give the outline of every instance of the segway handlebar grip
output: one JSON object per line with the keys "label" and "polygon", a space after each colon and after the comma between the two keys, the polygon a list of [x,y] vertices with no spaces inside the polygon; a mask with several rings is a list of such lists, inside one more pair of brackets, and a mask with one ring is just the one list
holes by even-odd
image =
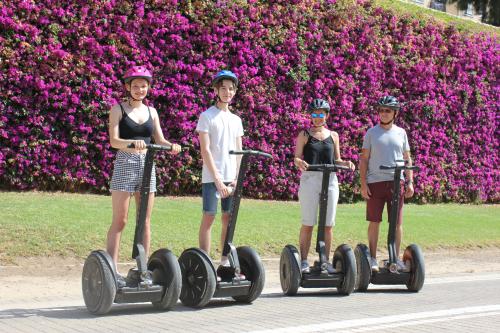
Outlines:
{"label": "segway handlebar grip", "polygon": [[229,151],[229,154],[238,155],[244,155],[246,154],[251,155],[255,155],[262,156],[268,158],[273,158],[272,155],[267,153],[255,150],[246,150],[236,151],[233,150]]}
{"label": "segway handlebar grip", "polygon": [[[157,150],[169,151],[172,150],[172,146],[167,146],[155,144],[146,144],[146,149]],[[128,145],[127,148],[135,148],[135,145],[132,143]]]}

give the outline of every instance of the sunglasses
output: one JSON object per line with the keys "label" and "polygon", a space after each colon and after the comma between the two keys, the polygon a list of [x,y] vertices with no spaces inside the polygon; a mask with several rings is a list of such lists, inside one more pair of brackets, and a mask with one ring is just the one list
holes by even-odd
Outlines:
{"label": "sunglasses", "polygon": [[378,112],[381,113],[390,113],[394,111],[395,110],[389,109],[379,109]]}
{"label": "sunglasses", "polygon": [[311,113],[311,117],[314,118],[325,118],[325,113]]}

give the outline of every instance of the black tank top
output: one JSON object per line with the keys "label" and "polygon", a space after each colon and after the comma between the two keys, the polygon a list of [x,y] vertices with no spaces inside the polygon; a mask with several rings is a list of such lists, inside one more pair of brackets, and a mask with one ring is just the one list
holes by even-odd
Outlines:
{"label": "black tank top", "polygon": [[304,132],[308,138],[307,142],[304,147],[303,151],[304,161],[310,164],[333,164],[334,158],[334,142],[332,136],[330,135],[323,140],[319,140],[315,138],[306,130]]}
{"label": "black tank top", "polygon": [[122,112],[122,117],[119,123],[119,133],[121,139],[144,140],[146,144],[151,143],[151,138],[153,131],[153,123],[149,107],[148,106],[149,117],[147,121],[142,124],[138,124],[128,116],[121,104],[119,104]]}

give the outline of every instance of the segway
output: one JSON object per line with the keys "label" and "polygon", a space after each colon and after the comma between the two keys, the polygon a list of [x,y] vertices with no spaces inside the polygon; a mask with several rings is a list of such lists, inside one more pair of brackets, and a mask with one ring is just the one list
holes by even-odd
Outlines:
{"label": "segway", "polygon": [[371,256],[368,247],[364,244],[358,244],[355,250],[358,274],[357,287],[357,291],[366,291],[370,283],[378,285],[406,285],[409,291],[417,292],[423,287],[425,276],[425,267],[423,255],[418,245],[414,244],[409,245],[405,250],[403,256],[403,261],[406,267],[403,269],[398,269],[395,241],[396,227],[399,216],[399,203],[401,191],[401,172],[404,170],[418,170],[418,166],[407,166],[403,160],[397,160],[395,166],[379,166],[383,170],[394,169],[394,177],[393,194],[391,202],[391,209],[389,215],[389,229],[387,241],[389,256],[388,260],[384,260],[378,272],[372,272],[369,261]]}
{"label": "segway", "polygon": [[[165,310],[171,309],[176,303],[181,289],[181,274],[177,259],[170,251],[164,248],[155,251],[147,261],[144,247],[142,242],[150,189],[150,183],[154,157],[156,150],[171,150],[171,147],[152,144],[146,144],[147,151],[145,161],[144,172],[140,191],[141,195],[140,205],[137,216],[132,257],[137,263],[137,268],[132,268],[125,279],[127,285],[118,282],[116,266],[108,252],[102,250],[92,251],[85,261],[82,277],[82,290],[85,303],[89,312],[98,315],[106,314],[110,309],[113,303],[126,303],[151,302],[156,309]],[[134,148],[133,144],[128,148]]]}
{"label": "segway", "polygon": [[[235,247],[233,240],[242,193],[244,179],[248,166],[250,156],[261,156],[272,158],[269,154],[258,151],[248,150],[241,151],[230,151],[230,154],[243,155],[241,161],[237,182],[233,195],[230,220],[228,224],[222,255],[229,257],[230,267],[218,282],[216,270],[208,254],[200,248],[190,248],[185,250],[179,258],[179,262],[182,275],[182,290],[179,298],[184,305],[192,307],[204,307],[212,298],[223,297],[230,297],[239,302],[250,303],[260,296],[264,286],[265,278],[265,272],[260,258],[256,251],[250,247],[246,246]],[[245,277],[241,278],[240,273]]]}
{"label": "segway", "polygon": [[322,184],[320,196],[319,221],[317,234],[316,251],[319,256],[319,260],[314,262],[314,265],[310,267],[310,273],[301,273],[300,253],[294,245],[287,245],[282,251],[280,259],[280,281],[283,293],[286,295],[292,296],[296,294],[299,287],[308,288],[336,288],[340,295],[348,295],[354,290],[356,277],[356,268],[355,257],[352,248],[346,244],[339,245],[334,252],[334,256],[332,261],[332,265],[335,269],[335,273],[329,273],[327,269],[328,264],[325,247],[325,232],[328,198],[329,177],[332,172],[336,172],[340,169],[349,170],[348,167],[331,164],[326,164],[322,165],[309,165],[307,171],[318,171],[322,172]]}

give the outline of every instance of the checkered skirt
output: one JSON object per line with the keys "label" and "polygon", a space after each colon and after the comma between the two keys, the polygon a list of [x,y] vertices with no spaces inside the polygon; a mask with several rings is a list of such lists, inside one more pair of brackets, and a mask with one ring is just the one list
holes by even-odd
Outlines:
{"label": "checkered skirt", "polygon": [[[118,151],[114,164],[113,174],[110,186],[110,191],[138,192],[141,186],[146,154],[140,154]],[[156,181],[155,166],[153,163],[153,168],[151,176],[150,187],[150,192],[156,192]]]}

